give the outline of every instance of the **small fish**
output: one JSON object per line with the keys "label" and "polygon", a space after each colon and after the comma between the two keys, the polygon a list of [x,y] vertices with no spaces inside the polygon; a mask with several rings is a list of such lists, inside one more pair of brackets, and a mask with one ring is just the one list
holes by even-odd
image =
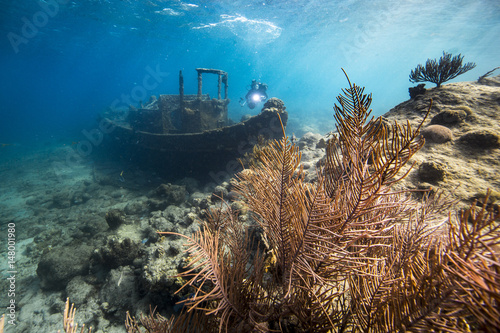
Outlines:
{"label": "small fish", "polygon": [[8,143],[0,143],[1,147],[12,146],[12,144]]}
{"label": "small fish", "polygon": [[125,180],[123,176],[123,172],[125,171],[121,171],[120,176],[119,174],[119,179],[121,182],[125,182]]}

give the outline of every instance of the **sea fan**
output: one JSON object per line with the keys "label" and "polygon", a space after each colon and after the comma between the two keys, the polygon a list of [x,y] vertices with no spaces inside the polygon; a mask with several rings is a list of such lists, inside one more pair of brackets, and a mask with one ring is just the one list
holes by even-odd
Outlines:
{"label": "sea fan", "polygon": [[455,78],[460,75],[465,73],[471,69],[475,68],[476,64],[470,62],[462,65],[463,57],[459,54],[453,57],[450,53],[443,52],[443,56],[439,60],[433,59],[428,59],[426,62],[425,67],[420,64],[413,70],[411,72],[409,78],[410,82],[414,83],[419,82],[430,82],[435,83],[439,87],[445,82]]}

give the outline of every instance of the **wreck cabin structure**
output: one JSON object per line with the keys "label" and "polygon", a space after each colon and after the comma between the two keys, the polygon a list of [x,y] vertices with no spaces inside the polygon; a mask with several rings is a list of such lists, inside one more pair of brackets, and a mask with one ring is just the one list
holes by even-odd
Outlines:
{"label": "wreck cabin structure", "polygon": [[[156,106],[130,110],[128,119],[131,126],[136,130],[150,133],[167,134],[198,133],[209,130],[220,128],[228,125],[228,105],[230,101],[228,98],[228,75],[225,71],[214,69],[196,68],[198,75],[198,91],[196,95],[190,94],[184,94],[184,80],[182,71],[179,72],[179,95],[160,95]],[[210,95],[202,93],[203,83],[202,78],[203,74],[214,74],[218,75],[218,91],[217,98],[210,99]],[[222,98],[222,84],[224,84],[224,98]]]}
{"label": "wreck cabin structure", "polygon": [[[228,125],[228,105],[230,101],[228,98],[228,73],[221,70],[214,69],[196,68],[198,75],[198,91],[195,99],[189,98],[185,98],[182,71],[179,74],[179,89],[181,120],[183,133],[194,133],[222,127]],[[218,74],[218,90],[217,99],[210,100],[209,95],[204,100],[202,90],[202,75],[203,73]],[[221,87],[224,83],[224,99],[221,98]]]}

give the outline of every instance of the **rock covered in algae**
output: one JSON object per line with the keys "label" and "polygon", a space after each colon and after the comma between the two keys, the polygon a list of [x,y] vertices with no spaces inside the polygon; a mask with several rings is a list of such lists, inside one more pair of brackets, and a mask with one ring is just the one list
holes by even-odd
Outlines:
{"label": "rock covered in algae", "polygon": [[177,269],[182,267],[185,265],[182,254],[184,249],[182,240],[173,241],[171,238],[166,238],[148,248],[145,255],[144,265],[141,272],[140,281],[141,287],[151,292],[165,293],[169,293],[173,294],[181,285],[176,277],[178,273]]}
{"label": "rock covered in algae", "polygon": [[182,185],[174,185],[169,183],[167,184],[163,184],[159,185],[156,189],[152,191],[151,195],[158,199],[165,200],[168,204],[173,205],[179,205],[185,201],[187,193],[186,186]]}
{"label": "rock covered in algae", "polygon": [[418,174],[420,179],[425,182],[436,182],[445,180],[446,170],[446,165],[443,163],[435,161],[425,162],[420,165],[418,170]]}
{"label": "rock covered in algae", "polygon": [[76,276],[88,274],[90,258],[92,251],[92,247],[81,244],[77,246],[67,246],[55,248],[45,253],[42,257],[37,268],[37,274],[41,282],[42,289],[47,290],[63,290],[71,279]]}
{"label": "rock covered in algae", "polygon": [[120,225],[124,223],[124,215],[120,210],[116,209],[111,209],[113,210],[108,211],[105,216],[105,219],[110,229],[115,229],[119,227]]}
{"label": "rock covered in algae", "polygon": [[[439,181],[438,189],[457,200],[457,208],[469,208],[474,193],[484,191],[489,188],[495,191],[500,191],[499,175],[500,171],[500,147],[498,138],[500,131],[500,76],[488,78],[488,84],[477,82],[462,82],[445,84],[438,89],[434,88],[427,90],[426,94],[404,102],[396,106],[384,115],[392,121],[396,120],[400,124],[405,124],[408,120],[413,128],[421,122],[432,101],[432,105],[429,116],[423,125],[422,134],[433,126],[443,126],[436,123],[444,124],[449,127],[444,130],[447,134],[446,144],[431,143],[432,138],[427,137],[425,145],[411,159],[419,165],[425,162],[441,162],[447,165],[444,181]],[[410,188],[420,188],[423,181],[420,176],[419,168],[414,168],[400,185]],[[428,126],[432,122],[437,124]]]}
{"label": "rock covered in algae", "polygon": [[481,129],[479,130],[472,131],[463,135],[459,138],[459,142],[466,145],[477,148],[482,149],[489,149],[500,148],[500,136],[493,132],[486,129]]}
{"label": "rock covered in algae", "polygon": [[140,299],[139,293],[136,287],[136,278],[133,270],[129,265],[111,270],[107,276],[106,281],[99,291],[99,299],[101,303],[101,309],[107,316],[111,316],[115,318],[123,318],[126,316],[126,312],[133,308],[134,306]]}
{"label": "rock covered in algae", "polygon": [[92,257],[93,261],[98,264],[102,264],[106,267],[113,268],[131,264],[137,256],[140,249],[140,245],[129,238],[121,238],[115,235],[111,235],[106,238],[105,244],[98,249],[94,250]]}
{"label": "rock covered in algae", "polygon": [[468,115],[467,114],[463,109],[448,109],[441,112],[434,116],[431,120],[431,124],[443,125],[445,126],[456,125],[461,123],[465,121]]}

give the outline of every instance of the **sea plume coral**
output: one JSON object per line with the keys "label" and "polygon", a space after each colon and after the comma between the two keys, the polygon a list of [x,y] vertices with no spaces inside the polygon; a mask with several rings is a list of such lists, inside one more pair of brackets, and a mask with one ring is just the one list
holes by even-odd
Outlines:
{"label": "sea plume coral", "polygon": [[420,64],[413,70],[411,72],[409,78],[410,82],[414,83],[421,82],[430,82],[434,83],[439,87],[443,83],[452,79],[474,68],[477,64],[469,62],[462,66],[463,56],[459,55],[452,57],[450,53],[443,52],[443,56],[438,59],[440,60],[432,59],[428,59],[426,62],[425,67]]}

